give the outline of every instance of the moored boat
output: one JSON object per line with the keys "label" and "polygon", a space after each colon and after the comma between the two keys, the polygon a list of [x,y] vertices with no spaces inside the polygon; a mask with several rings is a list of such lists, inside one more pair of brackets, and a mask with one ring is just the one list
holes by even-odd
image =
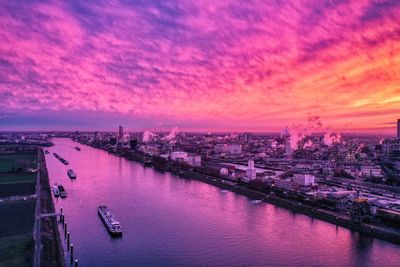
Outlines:
{"label": "moored boat", "polygon": [[99,206],[98,209],[98,213],[103,222],[110,234],[117,236],[123,235],[122,234],[122,230],[120,224],[116,219],[107,206]]}
{"label": "moored boat", "polygon": [[58,187],[59,193],[61,198],[65,198],[67,197],[67,193],[62,185],[58,185]]}
{"label": "moored boat", "polygon": [[61,157],[59,158],[60,162],[61,162],[66,165],[70,164],[69,163],[68,161]]}
{"label": "moored boat", "polygon": [[60,192],[58,186],[54,186],[53,189],[53,193],[54,197],[59,197],[60,196]]}
{"label": "moored boat", "polygon": [[75,147],[75,148],[77,151],[81,151],[81,150],[79,147]]}

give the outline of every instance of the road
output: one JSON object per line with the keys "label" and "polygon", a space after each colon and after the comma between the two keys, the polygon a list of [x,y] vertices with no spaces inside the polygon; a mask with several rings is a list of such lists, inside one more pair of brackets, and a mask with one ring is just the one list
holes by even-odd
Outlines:
{"label": "road", "polygon": [[14,201],[27,200],[36,198],[36,194],[32,194],[34,195],[18,196],[14,196],[2,198],[0,198],[0,202]]}
{"label": "road", "polygon": [[[35,246],[34,263],[34,267],[40,267],[41,265],[40,261],[41,259],[41,251],[42,247],[41,240],[41,197],[40,176],[40,163],[38,163],[37,181],[36,184],[36,202],[35,219],[34,234]],[[38,152],[38,158],[40,157],[39,152],[40,154],[40,149]]]}

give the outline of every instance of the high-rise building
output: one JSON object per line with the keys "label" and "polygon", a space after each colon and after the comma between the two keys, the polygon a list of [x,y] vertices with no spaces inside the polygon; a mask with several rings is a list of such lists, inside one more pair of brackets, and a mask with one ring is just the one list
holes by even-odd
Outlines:
{"label": "high-rise building", "polygon": [[291,143],[289,138],[286,139],[285,148],[285,154],[290,156],[291,155],[293,154],[293,151],[291,147]]}
{"label": "high-rise building", "polygon": [[400,119],[398,119],[397,126],[397,139],[400,139]]}
{"label": "high-rise building", "polygon": [[123,132],[123,128],[120,124],[119,129],[117,141],[119,142],[122,142],[124,133]]}
{"label": "high-rise building", "polygon": [[250,142],[252,138],[252,134],[250,133],[244,133],[244,141],[246,142]]}

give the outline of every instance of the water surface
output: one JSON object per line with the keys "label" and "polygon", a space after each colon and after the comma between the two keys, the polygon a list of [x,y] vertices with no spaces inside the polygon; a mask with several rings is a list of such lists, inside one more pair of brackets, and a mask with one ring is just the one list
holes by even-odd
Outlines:
{"label": "water surface", "polygon": [[[158,171],[90,147],[78,144],[68,139],[54,139],[55,146],[48,149],[51,153],[46,156],[51,186],[56,183],[64,185],[68,193],[68,198],[55,200],[56,209],[63,207],[75,250],[75,257],[79,259],[79,266],[162,266],[178,265],[213,266],[400,266],[400,246],[359,234],[343,228],[299,214],[265,203],[254,204],[246,197],[230,192],[225,192],[218,188],[198,181],[182,179],[171,174]],[[97,207],[104,204],[108,206],[120,222],[124,231],[122,239],[111,238],[97,214]],[[71,165],[65,166],[52,155],[54,151],[69,161]],[[70,180],[67,175],[67,168],[75,169],[77,180]],[[74,150],[75,146],[81,147],[81,152]]]}

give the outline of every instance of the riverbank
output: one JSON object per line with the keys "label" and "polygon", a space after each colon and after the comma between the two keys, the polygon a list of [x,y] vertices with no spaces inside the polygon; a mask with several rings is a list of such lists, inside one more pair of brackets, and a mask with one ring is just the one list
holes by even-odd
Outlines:
{"label": "riverbank", "polygon": [[[58,226],[57,217],[46,217],[41,219],[41,243],[42,247],[41,256],[41,266],[48,266],[65,267],[65,257],[61,242],[60,234],[58,230]],[[45,157],[42,149],[40,149],[39,156],[39,162],[40,170],[39,168],[40,186],[40,201],[40,214],[47,214],[54,213],[55,211],[53,200],[51,193],[51,188],[49,182],[49,177],[46,165]]]}

